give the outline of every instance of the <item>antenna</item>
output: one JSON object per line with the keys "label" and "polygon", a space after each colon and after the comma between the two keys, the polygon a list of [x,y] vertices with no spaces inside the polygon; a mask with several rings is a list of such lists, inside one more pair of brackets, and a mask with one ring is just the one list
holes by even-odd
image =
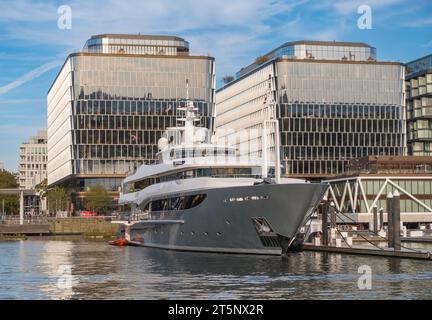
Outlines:
{"label": "antenna", "polygon": [[184,116],[183,118],[179,118],[178,121],[184,122],[184,138],[185,144],[193,144],[194,130],[194,123],[199,121],[200,119],[196,116],[195,111],[199,110],[198,109],[194,107],[194,105],[192,101],[190,101],[189,96],[189,82],[187,78],[186,80],[186,103],[184,107],[177,108],[177,110],[182,111],[184,112]]}

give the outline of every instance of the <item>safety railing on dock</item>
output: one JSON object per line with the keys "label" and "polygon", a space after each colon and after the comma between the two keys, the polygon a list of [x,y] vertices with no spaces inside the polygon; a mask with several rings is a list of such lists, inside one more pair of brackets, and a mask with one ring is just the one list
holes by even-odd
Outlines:
{"label": "safety railing on dock", "polygon": [[[23,225],[37,225],[48,224],[52,220],[57,219],[55,220],[68,219],[102,219],[106,221],[116,220],[118,219],[118,215],[111,214],[113,215],[103,215],[91,217],[69,216],[44,215],[25,215],[23,221]],[[0,225],[17,225],[21,224],[19,215],[0,215]]]}
{"label": "safety railing on dock", "polygon": [[[25,215],[23,220],[23,224],[28,225],[43,224],[47,224],[48,222],[48,216],[38,216],[40,215],[34,216],[30,216]],[[20,216],[18,215],[1,215],[0,218],[0,224],[7,225],[16,225],[20,224]]]}

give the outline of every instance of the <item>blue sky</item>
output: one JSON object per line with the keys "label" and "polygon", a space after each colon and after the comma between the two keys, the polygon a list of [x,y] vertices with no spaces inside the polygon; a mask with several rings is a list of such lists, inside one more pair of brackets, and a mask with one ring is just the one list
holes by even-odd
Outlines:
{"label": "blue sky", "polygon": [[[79,50],[91,35],[102,33],[168,34],[182,36],[190,42],[191,52],[198,54],[210,54],[216,58],[216,67],[218,80],[226,75],[233,75],[241,67],[250,63],[258,56],[287,41],[300,40],[330,40],[367,42],[377,48],[378,59],[405,62],[432,53],[432,1],[428,0],[272,0],[180,0],[107,0],[103,1],[81,0],[46,1],[26,0],[0,0],[0,161],[4,161],[7,169],[16,171],[18,163],[18,145],[39,129],[46,128],[46,93],[68,53]],[[56,24],[60,15],[57,11],[60,5],[68,5],[72,10],[72,29],[60,30]],[[369,5],[372,11],[372,29],[359,29],[356,24],[360,16],[357,10],[360,5]]]}

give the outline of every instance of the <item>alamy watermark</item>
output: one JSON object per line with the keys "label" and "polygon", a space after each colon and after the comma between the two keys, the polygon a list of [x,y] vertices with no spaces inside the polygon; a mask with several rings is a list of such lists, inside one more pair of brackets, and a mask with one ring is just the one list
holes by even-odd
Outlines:
{"label": "alamy watermark", "polygon": [[357,10],[357,13],[362,15],[358,18],[357,23],[357,25],[359,29],[372,29],[372,10],[370,6],[368,5],[360,5]]}
{"label": "alamy watermark", "polygon": [[372,288],[372,269],[370,266],[366,265],[361,265],[358,269],[358,274],[362,274],[361,275],[358,279],[357,283],[358,289],[363,290],[371,290]]}
{"label": "alamy watermark", "polygon": [[60,30],[68,30],[72,29],[72,10],[70,6],[68,5],[62,5],[58,7],[57,12],[60,15],[57,21],[57,25]]}

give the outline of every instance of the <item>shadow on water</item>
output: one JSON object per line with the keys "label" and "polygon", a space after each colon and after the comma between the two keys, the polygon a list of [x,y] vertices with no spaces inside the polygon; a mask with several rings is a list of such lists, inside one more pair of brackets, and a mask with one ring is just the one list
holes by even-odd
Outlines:
{"label": "shadow on water", "polygon": [[[13,299],[18,297],[30,299],[41,298],[64,299],[173,299],[179,298],[194,299],[370,299],[415,298],[431,299],[432,275],[431,262],[312,252],[303,252],[291,253],[286,257],[180,252],[138,247],[116,247],[108,246],[105,241],[84,241],[80,238],[67,241],[45,241],[35,240],[7,245],[0,244],[0,255],[9,257],[0,261],[0,293],[9,288],[8,294],[0,297]],[[357,270],[364,265],[370,266],[372,273],[372,290],[360,290],[357,285],[360,275]],[[67,290],[58,287],[58,280],[61,276],[60,269],[65,266],[70,266],[72,287]]]}

